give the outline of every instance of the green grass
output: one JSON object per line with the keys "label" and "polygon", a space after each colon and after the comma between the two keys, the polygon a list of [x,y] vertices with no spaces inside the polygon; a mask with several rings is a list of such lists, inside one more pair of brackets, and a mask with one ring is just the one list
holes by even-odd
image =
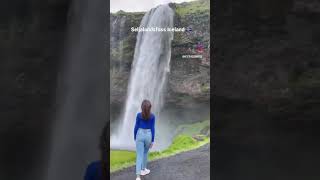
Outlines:
{"label": "green grass", "polygon": [[114,150],[110,151],[110,165],[118,165],[132,161],[136,160],[135,159],[135,152],[131,151],[117,150]]}
{"label": "green grass", "polygon": [[210,142],[210,138],[208,137],[202,137],[204,138],[200,141],[197,140],[190,136],[186,135],[178,135],[173,141],[173,143],[166,149],[162,151],[158,152],[151,152],[149,156],[151,161],[152,160],[153,160],[171,156],[176,154],[198,148]]}
{"label": "green grass", "polygon": [[177,4],[176,13],[180,15],[180,16],[184,16],[190,14],[198,13],[201,12],[205,12],[209,13],[210,11],[210,1],[208,0],[195,0],[190,2],[181,4]]}
{"label": "green grass", "polygon": [[185,124],[178,126],[177,130],[176,130],[178,134],[182,134],[192,136],[196,135],[201,133],[201,129],[202,131],[205,127],[209,127],[210,125],[210,121],[208,120],[206,120],[204,121],[192,124]]}
{"label": "green grass", "polygon": [[[192,124],[182,125],[178,126],[176,133],[177,133],[176,137],[174,138],[172,143],[166,150],[160,151],[150,152],[149,157],[150,161],[162,158],[167,157],[183,152],[198,148],[210,142],[210,138],[200,134],[201,130],[210,126],[209,120],[201,122]],[[110,150],[110,172],[112,172],[131,166],[135,164],[135,151]]]}
{"label": "green grass", "polygon": [[210,90],[210,84],[208,83],[201,85],[201,91],[204,92],[209,92]]}
{"label": "green grass", "polygon": [[297,78],[296,82],[291,82],[291,84],[292,84],[296,87],[306,88],[311,87],[320,86],[320,73],[319,71],[320,69],[314,69],[316,70],[311,70],[303,73]]}

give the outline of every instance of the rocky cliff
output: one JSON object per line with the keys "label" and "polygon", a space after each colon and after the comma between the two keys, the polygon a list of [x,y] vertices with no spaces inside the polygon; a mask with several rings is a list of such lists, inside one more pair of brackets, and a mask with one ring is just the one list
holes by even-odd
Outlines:
{"label": "rocky cliff", "polygon": [[[209,23],[210,21],[209,0],[202,0],[187,3],[175,4],[169,4],[175,11],[175,27],[190,27],[190,32],[175,32],[172,44],[171,67],[168,84],[168,92],[166,96],[166,102],[181,106],[185,106],[195,101],[202,102],[208,102],[210,95],[210,58],[209,54],[210,48],[210,30]],[[111,103],[116,105],[123,104],[125,100],[128,82],[134,51],[137,32],[131,32],[131,27],[139,27],[142,18],[145,13],[131,13],[121,11],[111,14],[110,18],[111,46],[110,71],[111,77]],[[196,52],[196,46],[199,41],[204,47],[202,52]],[[183,58],[183,55],[193,55],[200,54],[203,58]]]}

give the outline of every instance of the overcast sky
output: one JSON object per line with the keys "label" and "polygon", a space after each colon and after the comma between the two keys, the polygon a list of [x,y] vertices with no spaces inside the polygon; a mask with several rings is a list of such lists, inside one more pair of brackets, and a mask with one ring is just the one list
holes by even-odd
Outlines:
{"label": "overcast sky", "polygon": [[179,3],[184,2],[191,1],[193,0],[111,0],[110,3],[110,11],[112,12],[116,12],[120,10],[131,12],[147,11],[156,6],[160,4],[163,4],[173,2]]}

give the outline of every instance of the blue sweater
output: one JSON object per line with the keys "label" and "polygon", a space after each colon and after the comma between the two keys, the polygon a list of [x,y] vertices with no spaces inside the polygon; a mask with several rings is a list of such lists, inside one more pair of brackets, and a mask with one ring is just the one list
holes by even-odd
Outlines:
{"label": "blue sweater", "polygon": [[97,161],[93,162],[88,166],[85,174],[85,178],[83,179],[88,180],[101,180],[102,178],[101,166],[101,162],[100,161]]}
{"label": "blue sweater", "polygon": [[136,121],[134,131],[134,140],[136,140],[136,135],[139,128],[146,129],[151,129],[152,137],[152,142],[154,142],[155,132],[155,118],[154,114],[151,113],[150,118],[148,120],[142,119],[142,114],[140,113],[142,112],[138,113],[136,117]]}

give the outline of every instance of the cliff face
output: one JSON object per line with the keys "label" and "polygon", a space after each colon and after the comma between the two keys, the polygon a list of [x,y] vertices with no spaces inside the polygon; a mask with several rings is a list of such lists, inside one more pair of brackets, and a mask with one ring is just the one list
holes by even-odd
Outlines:
{"label": "cliff face", "polygon": [[135,32],[131,32],[131,27],[139,27],[142,18],[145,13],[126,13],[121,11],[117,13],[110,15],[110,69],[110,102],[118,104],[124,103],[125,99],[132,61],[133,61],[134,50],[135,46],[137,33]]}
{"label": "cliff face", "polygon": [[[175,7],[176,14],[175,19],[175,27],[183,27],[192,29],[192,31],[188,33],[184,32],[176,32],[174,35],[174,39],[172,45],[172,49],[171,70],[169,78],[169,87],[168,102],[183,106],[192,103],[192,101],[205,102],[209,102],[210,96],[210,27],[208,23],[210,22],[210,2],[206,0],[202,0],[189,3],[176,4]],[[197,52],[196,49],[197,43],[201,43],[203,46],[203,52]],[[184,55],[197,55],[202,55],[202,58],[183,58]]]}
{"label": "cliff face", "polygon": [[[174,4],[170,5],[175,11],[175,27],[190,27],[191,31],[189,33],[183,32],[175,32],[172,44],[171,66],[168,83],[168,92],[166,96],[166,102],[179,106],[183,106],[194,101],[199,102],[209,102],[210,86],[209,82],[210,78],[209,40],[210,42],[209,25],[209,0],[201,0],[190,3]],[[111,57],[110,61],[111,69],[111,104],[119,105],[125,102],[127,88],[134,51],[137,32],[131,32],[131,27],[139,27],[142,18],[144,13],[133,13],[119,12],[111,15],[110,19],[111,37]],[[192,55],[197,54],[203,55],[201,59],[183,58],[183,55]],[[195,49],[198,42],[201,42],[203,46],[203,52],[198,53]]]}

